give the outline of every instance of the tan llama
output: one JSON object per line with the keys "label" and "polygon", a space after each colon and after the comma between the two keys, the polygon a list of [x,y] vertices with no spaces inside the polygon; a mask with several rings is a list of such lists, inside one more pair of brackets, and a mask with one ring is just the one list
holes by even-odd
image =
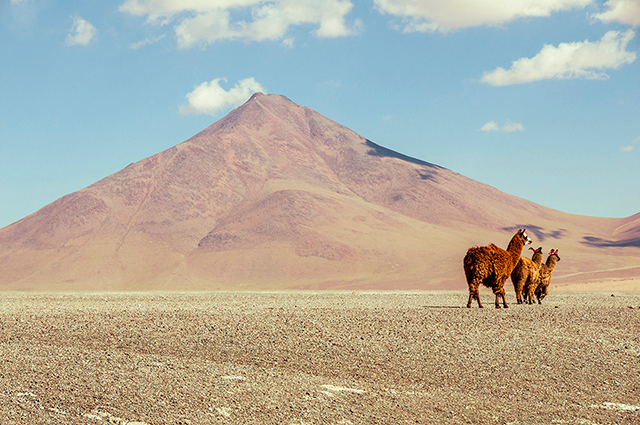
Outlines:
{"label": "tan llama", "polygon": [[540,272],[539,284],[535,290],[535,295],[538,301],[538,304],[541,304],[542,299],[544,299],[548,293],[548,288],[550,284],[550,280],[552,276],[553,271],[556,265],[560,260],[557,248],[555,251],[552,249],[547,258],[546,262],[542,266]]}
{"label": "tan llama", "polygon": [[534,251],[531,260],[525,257],[521,257],[511,274],[511,278],[516,295],[517,303],[522,305],[523,301],[522,296],[523,290],[526,292],[531,285],[538,285],[540,269],[543,255],[541,246],[537,249],[531,248],[528,249]]}

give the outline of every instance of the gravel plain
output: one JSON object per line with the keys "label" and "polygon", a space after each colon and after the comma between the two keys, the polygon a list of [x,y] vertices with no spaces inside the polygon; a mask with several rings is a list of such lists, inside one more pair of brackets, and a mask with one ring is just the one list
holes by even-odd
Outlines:
{"label": "gravel plain", "polygon": [[149,424],[417,424],[640,424],[640,292],[551,293],[541,305],[516,305],[510,293],[510,309],[495,309],[491,292],[480,292],[485,308],[466,308],[467,293],[456,291],[428,292],[360,292],[186,293],[0,293],[0,424]]}

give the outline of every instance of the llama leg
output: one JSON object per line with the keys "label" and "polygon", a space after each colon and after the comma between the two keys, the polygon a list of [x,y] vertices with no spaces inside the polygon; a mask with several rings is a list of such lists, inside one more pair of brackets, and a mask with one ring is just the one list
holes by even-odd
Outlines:
{"label": "llama leg", "polygon": [[522,296],[523,298],[520,303],[525,305],[528,301],[528,294],[530,289],[532,285],[532,281],[528,278],[523,282],[522,289]]}
{"label": "llama leg", "polygon": [[474,295],[475,293],[474,289],[471,284],[470,286],[469,284],[469,296],[467,306],[467,308],[471,308],[472,302],[475,297]]}
{"label": "llama leg", "polygon": [[501,279],[503,280],[498,280],[497,285],[494,289],[495,299],[495,307],[497,308],[501,308],[499,304],[499,298],[501,297],[503,301],[504,308],[508,308],[505,298],[504,281],[507,279]]}
{"label": "llama leg", "polygon": [[500,308],[499,301],[500,297],[502,299],[504,308],[508,308],[505,297],[505,291],[503,285],[501,288],[494,292],[495,296],[496,296],[495,303],[496,308]]}
{"label": "llama leg", "polygon": [[508,308],[508,306],[506,302],[505,295],[505,291],[503,287],[500,294],[503,302],[503,304],[504,308]]}
{"label": "llama leg", "polygon": [[546,288],[539,292],[537,299],[538,297],[538,303],[541,304],[541,302],[545,297],[547,294],[547,290]]}
{"label": "llama leg", "polygon": [[499,303],[500,292],[499,288],[497,291],[494,287],[495,303],[495,308],[501,308],[500,304]]}
{"label": "llama leg", "polygon": [[473,299],[476,299],[478,303],[478,308],[483,308],[483,307],[480,300],[479,293],[479,286],[480,282],[476,282],[474,279],[469,285],[469,297],[467,305],[468,308],[470,308],[472,303]]}
{"label": "llama leg", "polygon": [[517,304],[521,304],[523,303],[522,296],[522,291],[520,288],[520,291],[516,291],[517,303]]}
{"label": "llama leg", "polygon": [[470,292],[468,301],[467,306],[467,308],[470,308],[473,300],[477,300],[479,308],[483,308],[482,304],[481,303],[478,291],[477,290],[474,292]]}
{"label": "llama leg", "polygon": [[473,288],[470,288],[470,296],[468,304],[469,308],[473,299],[477,300],[478,306],[479,308],[483,308],[479,295],[479,285],[474,285]]}

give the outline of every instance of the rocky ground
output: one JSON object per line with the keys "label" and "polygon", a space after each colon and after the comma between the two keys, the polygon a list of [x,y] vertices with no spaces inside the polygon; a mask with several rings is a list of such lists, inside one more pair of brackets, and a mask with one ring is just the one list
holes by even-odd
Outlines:
{"label": "rocky ground", "polygon": [[490,292],[481,293],[486,308],[466,308],[467,295],[462,292],[300,292],[266,293],[0,294],[0,424],[400,424],[407,423],[432,424],[591,424],[640,423],[640,292],[551,293],[542,305],[511,305],[509,309],[494,309]]}

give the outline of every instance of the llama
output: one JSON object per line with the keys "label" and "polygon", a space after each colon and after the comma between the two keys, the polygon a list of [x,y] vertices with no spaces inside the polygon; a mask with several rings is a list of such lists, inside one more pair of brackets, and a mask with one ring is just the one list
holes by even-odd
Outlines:
{"label": "llama", "polygon": [[521,257],[511,274],[511,278],[517,298],[517,304],[522,304],[523,302],[522,298],[523,288],[526,291],[530,285],[534,284],[537,286],[539,278],[539,273],[543,256],[542,251],[542,246],[537,249],[531,248],[528,249],[534,251],[531,260],[525,257]]}
{"label": "llama", "polygon": [[493,244],[486,246],[469,248],[465,256],[463,262],[464,269],[469,289],[469,297],[467,307],[470,308],[473,298],[477,300],[479,308],[483,307],[480,300],[479,293],[479,285],[482,284],[492,289],[495,296],[495,307],[500,309],[499,300],[501,296],[505,308],[508,308],[505,298],[504,284],[506,280],[510,275],[519,260],[525,245],[531,243],[531,239],[527,235],[525,230],[521,228],[512,238],[506,251]]}
{"label": "llama", "polygon": [[[557,248],[555,251],[552,249],[547,258],[546,262],[541,267],[539,280],[539,284],[535,290],[535,295],[538,301],[538,304],[541,304],[542,299],[544,299],[548,293],[548,288],[550,284],[550,280],[554,269],[556,265],[560,260]],[[531,302],[533,303],[531,295]]]}

